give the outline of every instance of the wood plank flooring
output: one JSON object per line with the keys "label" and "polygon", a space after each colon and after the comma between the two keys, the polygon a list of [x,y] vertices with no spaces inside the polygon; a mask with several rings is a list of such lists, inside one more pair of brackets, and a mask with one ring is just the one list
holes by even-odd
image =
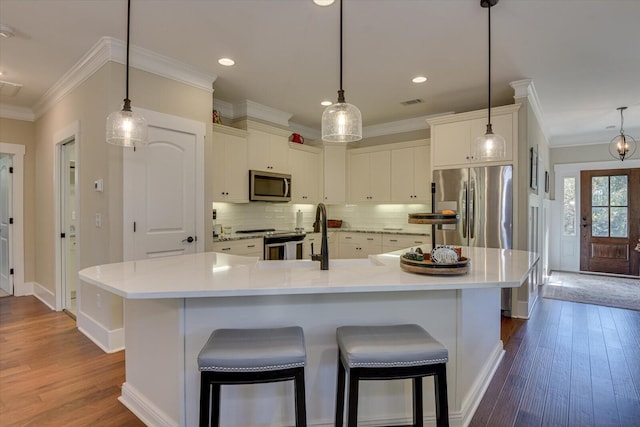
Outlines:
{"label": "wood plank flooring", "polygon": [[531,319],[514,331],[505,346],[506,353],[470,424],[471,427],[530,426],[640,426],[640,312],[592,305],[540,298]]}
{"label": "wood plank flooring", "polygon": [[117,400],[124,380],[124,352],[106,354],[92,342],[77,330],[75,322],[67,314],[52,311],[33,296],[19,297],[0,298],[0,427],[25,426],[105,426],[145,426],[134,415]]}
{"label": "wood plank flooring", "polygon": [[[506,354],[469,426],[640,426],[640,312],[546,299],[540,299],[530,321],[503,320],[503,337],[510,337],[505,345]],[[52,311],[33,297],[9,297],[0,299],[0,427],[25,426],[144,426],[141,422],[117,400],[124,377],[124,352],[106,354],[76,329],[75,322],[65,314]]]}

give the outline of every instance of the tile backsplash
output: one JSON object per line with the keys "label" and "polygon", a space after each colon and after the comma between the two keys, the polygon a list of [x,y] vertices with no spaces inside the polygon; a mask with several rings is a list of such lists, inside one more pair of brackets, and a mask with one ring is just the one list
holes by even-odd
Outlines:
{"label": "tile backsplash", "polygon": [[[217,210],[217,224],[233,227],[233,231],[264,228],[285,229],[295,229],[296,214],[298,210],[302,211],[304,228],[308,230],[312,229],[315,218],[316,205],[310,204],[292,204],[261,202],[253,202],[248,204],[214,203],[213,208]],[[343,219],[342,229],[369,229],[400,228],[406,231],[425,232],[425,225],[408,223],[408,213],[430,212],[430,206],[423,204],[369,204],[359,205],[348,204],[344,205],[327,205],[327,211],[329,219]]]}

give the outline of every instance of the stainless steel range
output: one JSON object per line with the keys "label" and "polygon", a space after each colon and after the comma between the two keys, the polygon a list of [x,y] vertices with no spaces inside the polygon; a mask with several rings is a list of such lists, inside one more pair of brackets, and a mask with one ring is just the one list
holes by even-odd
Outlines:
{"label": "stainless steel range", "polygon": [[263,237],[264,241],[264,260],[271,260],[302,259],[303,255],[303,243],[306,233],[302,232],[287,230],[277,230],[271,228],[267,229],[258,229],[237,231],[236,233],[253,234],[260,234],[264,233]]}

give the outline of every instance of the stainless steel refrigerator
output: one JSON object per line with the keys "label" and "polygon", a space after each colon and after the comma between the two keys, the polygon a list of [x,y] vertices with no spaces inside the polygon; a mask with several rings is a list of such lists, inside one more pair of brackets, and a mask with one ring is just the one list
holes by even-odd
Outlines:
{"label": "stainless steel refrigerator", "polygon": [[[436,244],[446,244],[453,245],[511,249],[513,242],[513,206],[512,202],[513,188],[513,168],[510,164],[503,166],[477,167],[457,169],[437,170],[433,172],[433,181],[436,185],[435,202],[436,211],[447,209],[455,210],[461,215],[458,224],[438,226],[436,230]],[[503,315],[511,316],[512,289],[503,289],[501,307]]]}

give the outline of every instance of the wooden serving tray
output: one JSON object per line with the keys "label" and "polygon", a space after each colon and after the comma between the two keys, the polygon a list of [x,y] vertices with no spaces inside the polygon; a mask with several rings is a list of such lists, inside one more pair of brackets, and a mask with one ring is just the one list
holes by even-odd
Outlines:
{"label": "wooden serving tray", "polygon": [[430,254],[424,254],[424,261],[419,261],[408,259],[403,254],[400,258],[400,267],[405,271],[413,273],[433,275],[458,275],[467,274],[470,268],[469,264],[470,260],[464,256],[456,263],[447,264],[443,263],[436,263],[431,260]]}
{"label": "wooden serving tray", "polygon": [[459,221],[460,215],[457,213],[453,214],[431,213],[411,213],[407,215],[409,216],[408,223],[415,224],[455,224]]}

